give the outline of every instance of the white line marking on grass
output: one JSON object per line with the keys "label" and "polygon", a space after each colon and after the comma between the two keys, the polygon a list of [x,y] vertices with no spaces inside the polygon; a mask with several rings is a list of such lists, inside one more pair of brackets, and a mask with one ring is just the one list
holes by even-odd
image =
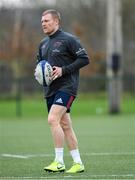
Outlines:
{"label": "white line marking on grass", "polygon": [[131,155],[135,155],[135,152],[123,152],[119,153],[121,152],[117,153],[119,152],[113,152],[115,153],[111,152],[113,153],[105,152],[101,153],[103,152],[99,153],[85,153],[81,155],[88,156],[119,156],[123,155],[121,156],[126,155],[124,156]]}
{"label": "white line marking on grass", "polygon": [[[110,178],[108,179],[113,178],[121,178],[119,177],[124,178],[134,178],[135,176],[135,174],[109,174],[111,175],[107,174],[109,175],[105,174],[91,175],[86,176],[88,175],[84,175],[80,174],[79,176],[77,175],[64,175],[64,173],[62,177],[59,177],[59,179],[63,179],[63,178],[67,179],[71,179],[72,177],[72,180],[77,179],[84,179],[82,180],[86,179],[101,178]],[[47,176],[43,176],[41,177],[2,177],[2,179],[21,179],[19,178],[24,179],[58,179],[58,176],[49,176],[51,177]]]}
{"label": "white line marking on grass", "polygon": [[[29,158],[44,157],[52,157],[55,155],[51,154],[28,154],[24,155],[16,154],[10,154],[2,153],[4,154],[0,154],[0,157],[13,158],[27,159]],[[80,155],[85,156],[134,156],[135,154],[135,152],[128,152],[114,153],[110,153],[107,152],[103,153],[83,153]],[[65,156],[69,156],[67,153]]]}
{"label": "white line marking on grass", "polygon": [[5,157],[9,157],[16,158],[25,159],[29,157],[22,155],[7,154],[3,154],[0,156]]}

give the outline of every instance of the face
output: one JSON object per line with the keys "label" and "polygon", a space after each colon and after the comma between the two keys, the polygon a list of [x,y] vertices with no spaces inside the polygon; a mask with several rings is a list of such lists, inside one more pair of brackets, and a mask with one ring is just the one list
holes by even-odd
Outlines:
{"label": "face", "polygon": [[42,16],[41,20],[43,32],[48,35],[52,35],[55,31],[56,32],[59,27],[58,19],[53,17],[51,14],[47,14],[43,16]]}

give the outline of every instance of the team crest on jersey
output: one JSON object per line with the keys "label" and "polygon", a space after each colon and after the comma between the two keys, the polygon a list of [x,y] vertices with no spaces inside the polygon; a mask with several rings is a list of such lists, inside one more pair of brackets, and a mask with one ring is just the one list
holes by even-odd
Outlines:
{"label": "team crest on jersey", "polygon": [[62,42],[60,41],[56,41],[58,42],[55,42],[53,46],[56,48],[59,48],[62,44]]}

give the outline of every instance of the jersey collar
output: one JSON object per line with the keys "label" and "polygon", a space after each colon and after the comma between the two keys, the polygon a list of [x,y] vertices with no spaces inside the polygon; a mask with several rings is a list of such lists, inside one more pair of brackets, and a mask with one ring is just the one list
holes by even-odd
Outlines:
{"label": "jersey collar", "polygon": [[57,36],[62,30],[60,29],[58,29],[55,33],[49,36],[50,40],[51,39]]}

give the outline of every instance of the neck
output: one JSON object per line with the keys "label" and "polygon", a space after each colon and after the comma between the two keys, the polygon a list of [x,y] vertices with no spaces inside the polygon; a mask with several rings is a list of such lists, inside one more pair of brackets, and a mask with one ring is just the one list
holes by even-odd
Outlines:
{"label": "neck", "polygon": [[49,36],[53,35],[59,28],[59,26],[55,28],[54,31],[47,35]]}

